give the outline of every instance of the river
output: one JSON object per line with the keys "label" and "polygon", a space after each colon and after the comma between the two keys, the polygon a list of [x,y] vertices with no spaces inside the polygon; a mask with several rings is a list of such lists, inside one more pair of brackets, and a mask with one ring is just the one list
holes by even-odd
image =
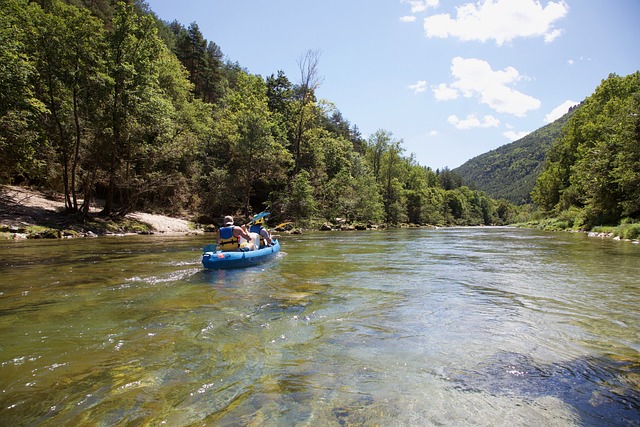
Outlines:
{"label": "river", "polygon": [[200,265],[201,248],[212,236],[140,236],[52,241],[0,242],[0,425],[162,425],[281,426],[320,425],[531,425],[640,426],[640,247],[634,244],[573,234],[509,228],[450,228],[318,233],[281,236],[282,250],[275,260],[255,268],[206,272]]}

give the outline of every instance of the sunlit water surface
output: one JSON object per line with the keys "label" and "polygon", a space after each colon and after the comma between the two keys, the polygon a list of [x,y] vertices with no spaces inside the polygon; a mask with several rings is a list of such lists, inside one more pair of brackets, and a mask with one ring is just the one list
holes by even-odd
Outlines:
{"label": "sunlit water surface", "polygon": [[640,426],[640,248],[632,243],[590,238],[583,235],[503,228],[463,228],[457,229],[314,233],[282,237],[282,251],[276,259],[259,267],[229,271],[204,271],[200,263],[201,248],[211,237],[135,237],[0,243],[0,425],[223,425],[623,425]]}

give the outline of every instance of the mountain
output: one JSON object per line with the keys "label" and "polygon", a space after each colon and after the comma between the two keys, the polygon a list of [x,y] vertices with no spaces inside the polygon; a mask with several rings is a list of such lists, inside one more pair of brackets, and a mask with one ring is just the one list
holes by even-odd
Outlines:
{"label": "mountain", "polygon": [[459,167],[452,170],[462,178],[466,184],[486,193],[490,197],[497,199],[505,199],[515,204],[525,204],[531,202],[530,194],[541,171],[547,152],[555,140],[562,136],[563,127],[576,110],[575,106],[562,117],[516,141],[483,154],[469,160]]}

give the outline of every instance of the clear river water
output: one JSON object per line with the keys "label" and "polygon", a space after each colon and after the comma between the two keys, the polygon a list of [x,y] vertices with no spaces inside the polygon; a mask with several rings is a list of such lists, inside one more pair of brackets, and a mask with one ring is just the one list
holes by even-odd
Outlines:
{"label": "clear river water", "polygon": [[205,271],[200,264],[201,249],[212,236],[140,236],[50,241],[0,242],[0,426],[62,425],[125,426],[258,426],[447,425],[518,426],[640,426],[640,245],[574,234],[507,228],[451,228],[315,233],[281,236],[282,250],[276,259],[257,267],[225,271]]}

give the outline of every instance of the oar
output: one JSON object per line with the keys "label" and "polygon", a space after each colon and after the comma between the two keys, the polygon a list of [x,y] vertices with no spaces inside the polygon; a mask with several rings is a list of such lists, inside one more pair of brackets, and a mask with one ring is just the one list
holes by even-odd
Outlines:
{"label": "oar", "polygon": [[267,212],[265,211],[255,215],[249,223],[250,224],[260,219],[269,215],[270,215],[270,212]]}

